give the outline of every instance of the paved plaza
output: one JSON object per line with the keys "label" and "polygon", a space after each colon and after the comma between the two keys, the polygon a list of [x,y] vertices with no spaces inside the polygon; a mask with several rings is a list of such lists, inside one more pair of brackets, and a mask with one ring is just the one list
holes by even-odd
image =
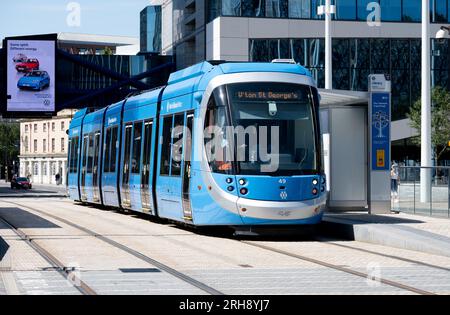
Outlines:
{"label": "paved plaza", "polygon": [[[239,238],[216,231],[194,231],[163,221],[157,221],[141,216],[80,205],[62,197],[54,198],[1,198],[0,203],[0,246],[3,253],[0,268],[0,294],[85,294],[77,282],[81,282],[96,294],[249,294],[450,294],[450,257],[371,243],[328,237],[319,233],[313,236]],[[411,228],[418,229],[444,237],[450,237],[450,220],[431,218],[403,214],[387,216],[397,218],[399,225],[408,225],[406,220],[410,220]],[[65,277],[61,269],[54,265],[55,261],[61,264],[69,277]],[[43,250],[51,256],[51,262],[39,253]],[[29,238],[24,240],[11,226]],[[388,219],[380,218],[379,224]]]}

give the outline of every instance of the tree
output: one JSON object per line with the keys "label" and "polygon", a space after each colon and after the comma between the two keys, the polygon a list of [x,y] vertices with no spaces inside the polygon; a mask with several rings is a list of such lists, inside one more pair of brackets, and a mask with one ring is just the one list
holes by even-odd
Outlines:
{"label": "tree", "polygon": [[4,166],[11,166],[12,161],[16,160],[19,153],[20,127],[18,123],[12,123],[0,122],[0,163]]}
{"label": "tree", "polygon": [[[432,106],[431,110],[432,118],[432,144],[435,151],[436,160],[438,161],[443,154],[448,150],[448,146],[450,139],[450,93],[444,88],[437,86],[432,91]],[[420,135],[421,131],[421,101],[419,98],[413,105],[410,110],[410,112],[407,116],[411,121],[411,127],[417,130]],[[416,137],[412,140],[416,143],[420,145],[420,137]]]}
{"label": "tree", "polygon": [[104,55],[113,55],[113,52],[111,48],[109,47],[105,47],[104,51],[103,52]]}

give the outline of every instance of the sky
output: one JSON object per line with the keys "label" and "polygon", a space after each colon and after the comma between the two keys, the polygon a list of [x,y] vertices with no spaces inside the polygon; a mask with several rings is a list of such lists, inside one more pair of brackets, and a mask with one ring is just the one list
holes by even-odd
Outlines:
{"label": "sky", "polygon": [[139,13],[146,6],[150,4],[150,0],[0,0],[0,40],[6,37],[11,36],[41,34],[65,32],[105,35],[109,35],[132,36],[139,37]]}

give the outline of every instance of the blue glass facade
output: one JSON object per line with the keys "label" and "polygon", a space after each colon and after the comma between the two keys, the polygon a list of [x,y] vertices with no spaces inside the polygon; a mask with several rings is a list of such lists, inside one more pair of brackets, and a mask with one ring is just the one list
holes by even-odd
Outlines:
{"label": "blue glass facade", "polygon": [[160,53],[162,44],[161,36],[162,30],[162,17],[161,6],[147,6],[140,14],[140,51],[144,53]]}
{"label": "blue glass facade", "polygon": [[[325,2],[322,0],[212,0],[208,2],[208,20],[210,21],[219,16],[232,16],[255,17],[309,19],[319,19],[322,17],[317,16],[317,7]],[[336,6],[336,14],[333,18],[337,20],[354,21],[365,21],[371,10],[367,10],[368,4],[372,2],[379,2],[381,9],[381,20],[387,22],[421,22],[421,0],[331,0]],[[450,22],[450,0],[430,0],[430,13],[431,21],[435,23],[441,23]]]}
{"label": "blue glass facade", "polygon": [[[333,43],[333,88],[346,90],[367,91],[367,76],[372,73],[385,73],[390,75],[392,80],[392,88],[393,118],[397,120],[405,117],[411,105],[420,97],[421,57],[421,39],[347,38],[334,38]],[[310,70],[319,87],[324,88],[324,39],[304,38],[302,39],[258,39],[250,40],[250,48],[249,57],[250,61],[269,61],[279,58],[292,58]],[[433,52],[432,63],[432,85],[441,86],[450,90],[450,58],[449,39],[441,43],[433,40],[432,45]]]}

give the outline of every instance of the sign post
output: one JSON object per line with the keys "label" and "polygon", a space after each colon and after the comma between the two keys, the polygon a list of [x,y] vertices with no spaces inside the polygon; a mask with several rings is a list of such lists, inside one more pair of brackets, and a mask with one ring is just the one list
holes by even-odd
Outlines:
{"label": "sign post", "polygon": [[369,163],[368,190],[369,214],[377,214],[390,213],[391,209],[391,187],[390,183],[391,179],[390,173],[391,163],[391,80],[383,74],[373,74],[369,76],[369,88],[370,96],[368,116],[369,142]]}

